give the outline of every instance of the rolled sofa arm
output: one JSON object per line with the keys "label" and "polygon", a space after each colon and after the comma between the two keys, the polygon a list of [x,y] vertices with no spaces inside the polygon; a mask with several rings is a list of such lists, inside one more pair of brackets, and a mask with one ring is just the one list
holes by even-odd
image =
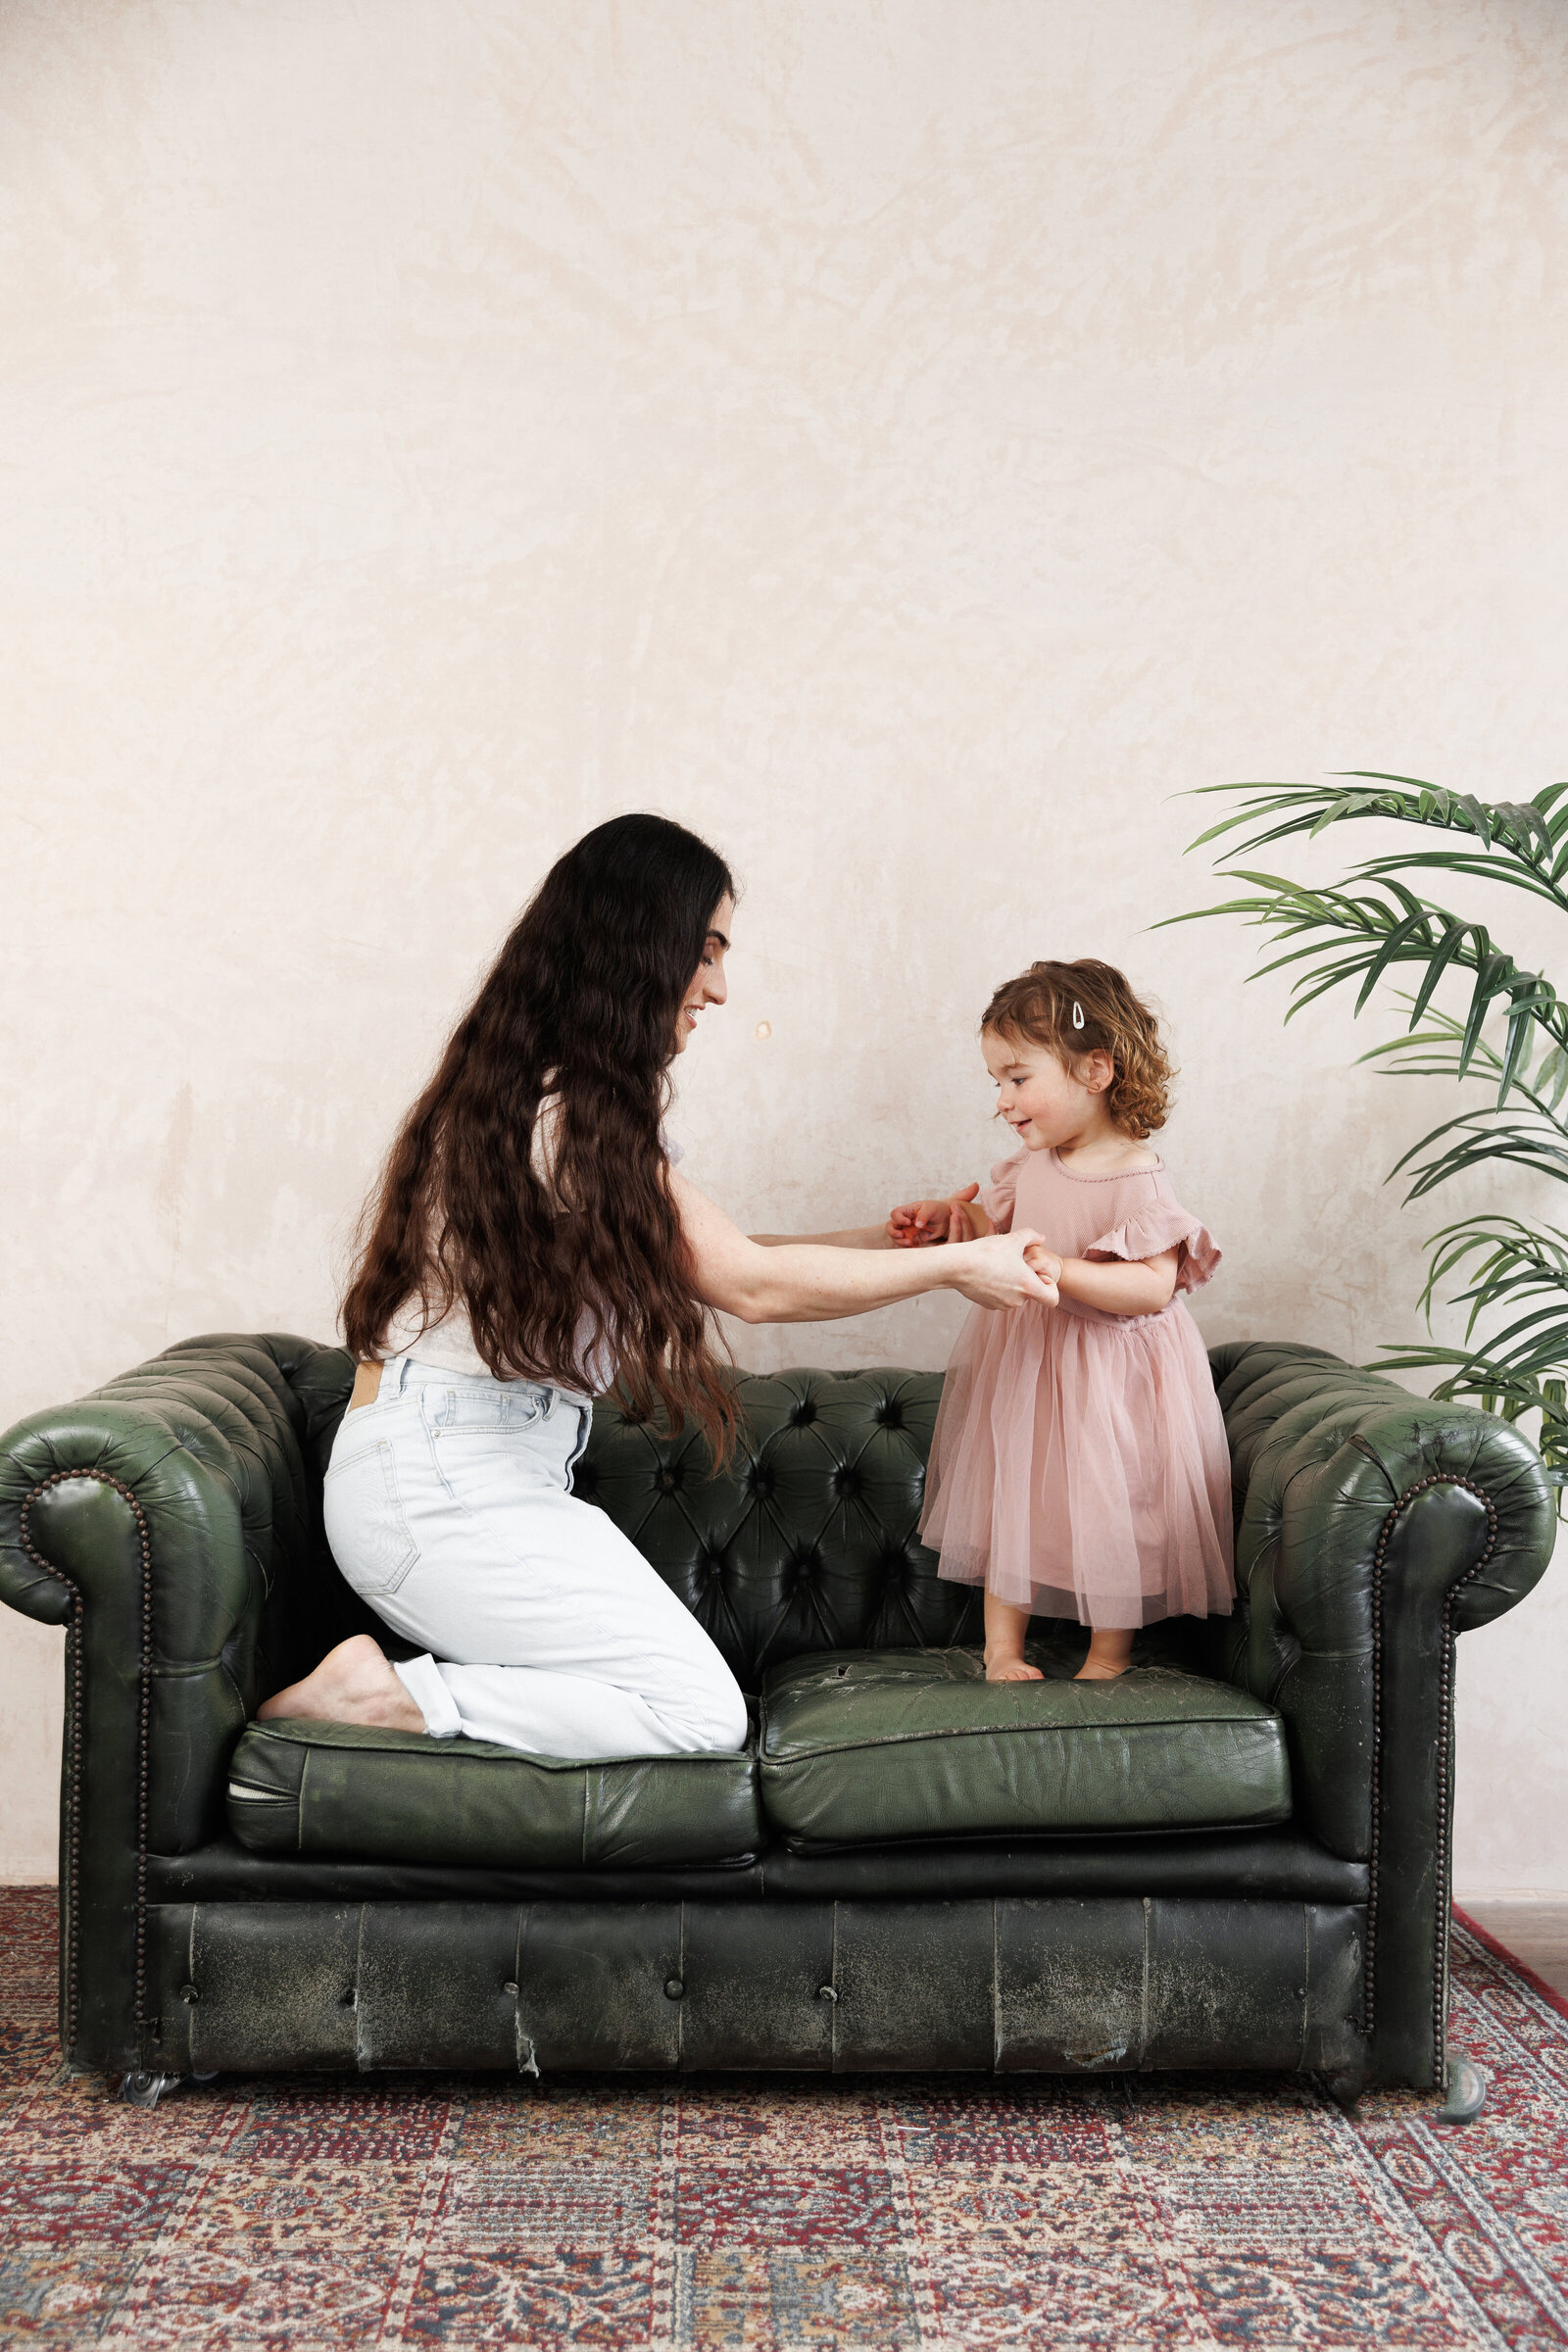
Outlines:
{"label": "rolled sofa arm", "polygon": [[1289,1733],[1298,1818],[1332,1852],[1369,1865],[1363,2017],[1373,2079],[1438,2083],[1445,2078],[1453,1766],[1454,1640],[1500,1615],[1529,1592],[1547,1567],[1556,1529],[1552,1498],[1537,1448],[1516,1429],[1469,1405],[1433,1402],[1313,1348],[1255,1342],[1211,1350],[1240,1508],[1237,1549],[1238,1609],[1224,1640],[1230,1677],[1282,1713]]}
{"label": "rolled sofa arm", "polygon": [[314,1507],[305,1455],[328,1439],[346,1398],[352,1370],[346,1354],[291,1339],[220,1336],[186,1343],[74,1404],[31,1415],[0,1439],[0,1597],[32,1617],[68,1628],[63,1773],[61,2040],[72,2063],[124,2068],[143,2063],[146,1854],[187,1851],[220,1826],[226,1756],[257,1699],[258,1655],[270,1593],[286,1593],[291,1566],[310,1555]]}

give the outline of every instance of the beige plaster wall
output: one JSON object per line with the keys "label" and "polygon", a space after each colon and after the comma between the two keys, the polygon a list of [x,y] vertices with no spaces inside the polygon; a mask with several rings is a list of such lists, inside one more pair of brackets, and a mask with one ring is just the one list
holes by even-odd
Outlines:
{"label": "beige plaster wall", "polygon": [[[1201,783],[1374,763],[1506,795],[1535,789],[1562,764],[1567,23],[1550,0],[14,0],[0,15],[0,163],[7,185],[0,419],[5,902],[2,1423],[206,1327],[330,1329],[346,1229],[395,1119],[508,920],[556,851],[610,810],[654,805],[711,832],[745,876],[730,1004],[687,1057],[677,1119],[697,1181],[757,1227],[858,1217],[983,1166],[993,1146],[973,1022],[992,983],[1040,952],[1119,958],[1167,1007],[1186,1075],[1167,1156],[1229,1251],[1199,1311],[1208,1336],[1288,1334],[1355,1355],[1411,1333],[1425,1209],[1402,1212],[1384,1168],[1447,1104],[1347,1067],[1378,1031],[1328,1006],[1282,1035],[1277,983],[1243,991],[1249,946],[1232,927],[1148,928],[1212,888],[1183,854]],[[1462,1653],[1460,1886],[1568,1889],[1568,1792],[1558,1693],[1568,1604],[1561,1581]],[[0,1678],[0,1876],[52,1873],[58,1640],[7,1614]],[[938,1303],[840,1327],[740,1334],[744,1361],[943,1361],[956,1318]]]}

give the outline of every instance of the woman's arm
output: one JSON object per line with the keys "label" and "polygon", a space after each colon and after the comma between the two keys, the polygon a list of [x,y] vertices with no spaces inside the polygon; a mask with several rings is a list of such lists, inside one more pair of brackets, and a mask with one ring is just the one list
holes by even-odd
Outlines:
{"label": "woman's arm", "polygon": [[752,1323],[830,1320],[866,1311],[935,1290],[955,1290],[974,1303],[996,1308],[1054,1303],[1056,1292],[1025,1263],[1027,1251],[1040,1247],[1040,1236],[1031,1230],[933,1250],[908,1251],[786,1241],[766,1247],[748,1237],[677,1171],[670,1170],[671,1191],[696,1269],[699,1294],[708,1304]]}
{"label": "woman's arm", "polygon": [[1144,1261],[1107,1261],[1062,1258],[1056,1281],[1061,1296],[1117,1316],[1140,1316],[1160,1312],[1174,1295],[1180,1254],[1175,1247]]}

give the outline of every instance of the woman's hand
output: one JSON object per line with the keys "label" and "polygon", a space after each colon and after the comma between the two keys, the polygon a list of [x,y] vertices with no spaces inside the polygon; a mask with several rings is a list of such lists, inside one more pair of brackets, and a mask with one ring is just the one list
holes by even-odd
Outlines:
{"label": "woman's hand", "polygon": [[1008,1309],[1025,1304],[1056,1305],[1058,1297],[1054,1273],[1049,1281],[1035,1268],[1035,1258],[1058,1270],[1060,1261],[1047,1249],[1042,1236],[1028,1227],[1004,1235],[994,1235],[958,1246],[951,1262],[952,1286],[971,1302],[988,1308]]}
{"label": "woman's hand", "polygon": [[946,1199],[924,1200],[893,1208],[887,1221],[887,1237],[894,1248],[924,1248],[965,1242],[973,1238],[971,1225],[963,1212],[963,1203],[976,1200],[979,1188],[976,1182]]}

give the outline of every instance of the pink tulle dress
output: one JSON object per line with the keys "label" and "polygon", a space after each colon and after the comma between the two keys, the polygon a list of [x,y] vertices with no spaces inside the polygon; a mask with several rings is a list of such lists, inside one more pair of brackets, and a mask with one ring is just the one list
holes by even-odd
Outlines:
{"label": "pink tulle dress", "polygon": [[942,1578],[985,1585],[1004,1601],[1102,1629],[1136,1628],[1172,1614],[1229,1614],[1234,1593],[1230,1455],[1205,1348],[1181,1296],[1211,1278],[1221,1254],[1203,1226],[1177,1203],[1164,1166],[1117,1175],[1078,1175],[1046,1150],[1021,1152],[996,1166],[980,1200],[998,1229],[1031,1226],[1063,1257],[1139,1260],[1179,1249],[1177,1291],[1159,1313],[1120,1318],[1063,1298],[1055,1308],[975,1309],[960,1335],[949,1368],[935,1429],[919,1534],[939,1553]]}

